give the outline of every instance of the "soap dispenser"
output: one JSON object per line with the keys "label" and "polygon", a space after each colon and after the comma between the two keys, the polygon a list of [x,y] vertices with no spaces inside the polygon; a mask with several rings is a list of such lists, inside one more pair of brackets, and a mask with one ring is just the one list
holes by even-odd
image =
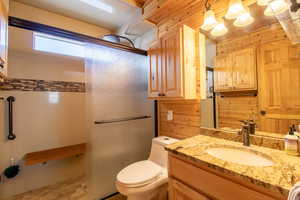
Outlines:
{"label": "soap dispenser", "polygon": [[297,156],[299,155],[298,150],[298,138],[295,134],[294,136],[294,131],[293,127],[290,127],[289,130],[288,134],[284,137],[285,148],[285,152],[286,150],[287,154]]}

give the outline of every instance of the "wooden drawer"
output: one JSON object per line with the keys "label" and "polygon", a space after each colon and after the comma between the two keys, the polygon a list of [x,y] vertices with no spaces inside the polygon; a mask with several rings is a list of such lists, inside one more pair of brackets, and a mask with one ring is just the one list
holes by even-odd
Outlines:
{"label": "wooden drawer", "polygon": [[169,179],[170,191],[171,192],[170,194],[171,200],[183,200],[181,199],[188,200],[210,200],[210,199],[189,187],[176,180],[176,179],[171,178]]}
{"label": "wooden drawer", "polygon": [[169,156],[169,169],[170,177],[174,177],[179,180],[183,182],[187,185],[214,199],[227,200],[274,200],[275,198],[266,195],[256,191],[234,182],[230,180],[219,176],[210,172],[204,170],[186,162],[171,156]]}

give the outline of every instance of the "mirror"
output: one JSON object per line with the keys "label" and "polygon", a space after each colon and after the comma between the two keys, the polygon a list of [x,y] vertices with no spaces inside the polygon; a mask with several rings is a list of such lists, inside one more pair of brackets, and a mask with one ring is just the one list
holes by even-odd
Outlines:
{"label": "mirror", "polygon": [[[295,119],[285,119],[286,115],[266,115],[261,109],[266,103],[261,99],[272,98],[267,96],[276,94],[271,88],[265,91],[261,91],[260,84],[266,80],[261,80],[261,76],[267,76],[269,72],[262,72],[261,67],[258,59],[268,59],[267,54],[262,58],[258,54],[257,47],[252,47],[241,49],[236,49],[229,53],[225,53],[217,56],[219,49],[219,43],[217,44],[207,38],[206,43],[206,82],[207,86],[206,90],[207,98],[200,101],[201,119],[201,127],[208,128],[213,128],[224,131],[235,132],[239,131],[242,125],[242,120],[250,120],[256,122],[256,135],[268,136],[282,138],[288,131],[289,126],[300,124],[299,116],[295,115]],[[220,46],[226,50],[225,46]],[[264,116],[272,116],[268,118]],[[270,109],[264,112],[269,112]]]}

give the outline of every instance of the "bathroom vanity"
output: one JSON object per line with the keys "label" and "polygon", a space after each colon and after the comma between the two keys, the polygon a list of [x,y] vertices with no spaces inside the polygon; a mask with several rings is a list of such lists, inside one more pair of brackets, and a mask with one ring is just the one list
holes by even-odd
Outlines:
{"label": "bathroom vanity", "polygon": [[289,190],[295,183],[299,181],[300,171],[299,158],[287,155],[284,151],[252,145],[248,147],[243,146],[241,142],[236,142],[203,135],[199,135],[194,137],[180,141],[166,148],[169,152],[169,177],[170,199],[175,200],[183,199],[188,200],[206,200],[210,199],[229,200],[274,200],[287,199]]}

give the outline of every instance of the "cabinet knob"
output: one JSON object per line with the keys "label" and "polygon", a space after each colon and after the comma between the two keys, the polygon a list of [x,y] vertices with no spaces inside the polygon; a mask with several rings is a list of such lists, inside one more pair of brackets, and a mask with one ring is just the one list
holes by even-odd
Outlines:
{"label": "cabinet knob", "polygon": [[264,110],[262,110],[261,109],[260,114],[264,116],[265,114],[266,116],[266,111]]}

